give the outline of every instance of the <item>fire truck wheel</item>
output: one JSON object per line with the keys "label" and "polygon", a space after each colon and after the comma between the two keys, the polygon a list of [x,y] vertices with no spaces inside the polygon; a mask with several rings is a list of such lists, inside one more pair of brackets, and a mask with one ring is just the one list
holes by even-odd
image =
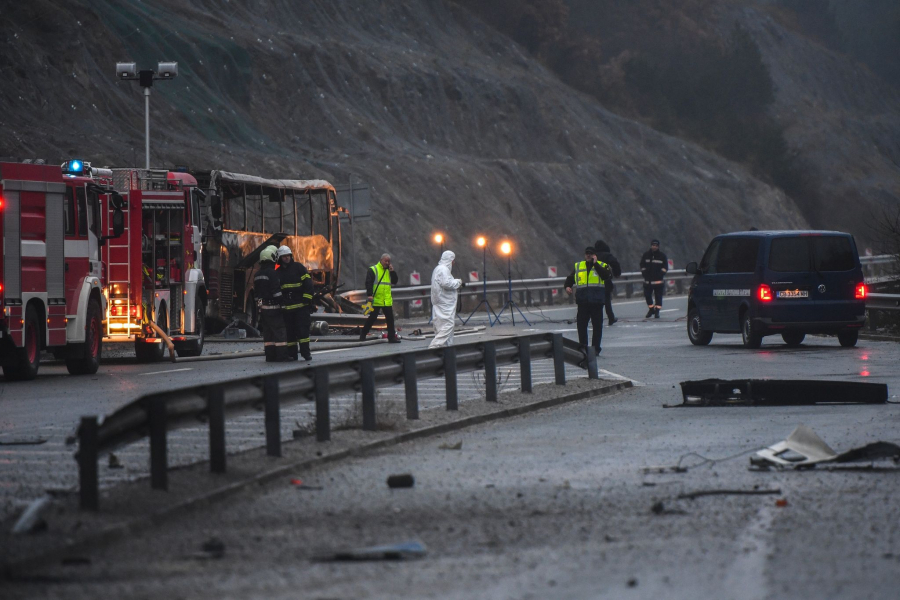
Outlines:
{"label": "fire truck wheel", "polygon": [[191,340],[174,344],[178,357],[192,357],[201,355],[205,341],[205,329],[204,325],[205,317],[205,309],[199,296],[196,301],[195,322],[199,330],[199,339]]}
{"label": "fire truck wheel", "polygon": [[33,306],[28,306],[25,313],[23,337],[24,344],[22,348],[16,348],[12,364],[4,364],[3,369],[6,380],[16,380],[21,381],[34,379],[38,371],[40,359],[40,322]]}
{"label": "fire truck wheel", "polygon": [[99,303],[95,300],[91,300],[88,305],[86,316],[85,342],[82,356],[78,358],[65,360],[68,372],[73,375],[85,375],[94,374],[98,371],[102,354],[102,313]]}
{"label": "fire truck wheel", "polygon": [[[135,339],[135,354],[139,362],[156,362],[162,359],[165,353],[166,345],[160,341],[157,343],[150,343],[146,342],[141,339]],[[165,304],[161,304],[159,314],[157,318],[157,326],[168,335],[168,323],[167,312]]]}

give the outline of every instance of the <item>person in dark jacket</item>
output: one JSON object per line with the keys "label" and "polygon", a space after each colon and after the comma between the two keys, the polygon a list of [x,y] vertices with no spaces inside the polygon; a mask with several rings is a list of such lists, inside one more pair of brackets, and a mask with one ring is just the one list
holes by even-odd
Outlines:
{"label": "person in dark jacket", "polygon": [[308,361],[312,359],[309,346],[310,340],[310,315],[312,311],[313,291],[313,282],[311,276],[305,266],[301,263],[294,261],[291,249],[284,245],[277,249],[278,266],[277,270],[281,285],[284,307],[283,305],[289,356],[294,360],[298,360],[298,354]]}
{"label": "person in dark jacket", "polygon": [[650,250],[644,253],[641,259],[640,267],[644,282],[644,293],[648,308],[645,318],[655,317],[659,319],[662,306],[662,300],[664,289],[664,277],[668,268],[668,261],[666,255],[659,250],[659,240],[651,240]]}
{"label": "person in dark jacket", "polygon": [[260,269],[254,277],[254,295],[261,303],[261,318],[266,362],[280,362],[293,360],[288,356],[286,330],[283,316],[282,301],[283,296],[278,274],[275,268],[276,250],[275,246],[268,246],[260,253]]}
{"label": "person in dark jacket", "polygon": [[401,343],[396,335],[392,305],[392,287],[398,283],[398,276],[394,270],[390,255],[385,253],[377,263],[368,269],[366,280],[367,299],[372,305],[373,309],[363,327],[360,337],[360,341],[365,340],[368,333],[375,322],[380,311],[384,312],[387,324],[389,343]]}
{"label": "person in dark jacket", "polygon": [[605,307],[609,325],[611,326],[618,321],[614,314],[612,306],[612,299],[614,295],[614,288],[613,277],[620,277],[622,272],[620,264],[616,257],[611,253],[610,248],[602,239],[596,241],[593,247],[597,255],[599,261],[608,264],[613,276],[605,281]]}
{"label": "person in dark jacket", "polygon": [[605,299],[605,293],[604,282],[612,276],[611,268],[605,263],[598,260],[594,247],[587,247],[585,251],[585,259],[575,264],[574,269],[565,281],[564,286],[567,293],[571,295],[574,287],[577,310],[577,327],[579,342],[581,346],[586,348],[588,343],[587,326],[590,320],[593,329],[592,344],[597,354],[601,352],[601,347],[603,320],[603,307]]}

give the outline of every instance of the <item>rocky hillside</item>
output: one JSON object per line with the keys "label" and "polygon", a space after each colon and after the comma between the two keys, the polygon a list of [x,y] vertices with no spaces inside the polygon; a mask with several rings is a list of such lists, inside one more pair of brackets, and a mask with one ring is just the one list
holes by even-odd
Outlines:
{"label": "rocky hillside", "polygon": [[788,26],[789,19],[764,4],[748,3],[747,7],[730,4],[721,16],[723,30],[736,21],[747,29],[757,42],[775,84],[775,102],[772,108],[773,116],[784,125],[787,140],[794,154],[803,162],[806,172],[806,193],[797,199],[813,227],[839,228],[853,232],[866,245],[874,245],[872,226],[886,206],[895,210],[900,203],[900,87],[889,85],[864,65],[844,54],[831,50],[803,31]]}
{"label": "rocky hillside", "polygon": [[[74,155],[108,165],[143,164],[143,108],[138,86],[114,81],[114,62],[127,59],[152,67],[159,60],[179,61],[180,78],[154,86],[151,102],[154,166],[189,165],[281,177],[321,177],[340,183],[352,177],[371,183],[376,212],[374,220],[357,225],[358,261],[371,264],[383,250],[391,251],[400,270],[430,272],[438,256],[429,236],[435,229],[444,231],[463,271],[480,268],[481,258],[470,242],[476,234],[511,237],[517,246],[514,275],[544,276],[550,264],[565,270],[598,235],[607,240],[630,271],[653,236],[662,240],[663,250],[680,265],[698,257],[713,234],[748,228],[794,228],[808,225],[791,199],[738,166],[692,144],[607,112],[596,100],[568,88],[515,44],[451,2],[432,0],[379,1],[315,0],[299,3],[288,0],[161,0],[157,2],[76,0],[61,5],[50,0],[7,5],[0,14],[0,65],[5,83],[0,89],[0,157],[39,157],[55,162]],[[496,261],[488,266],[491,276],[499,275]]]}

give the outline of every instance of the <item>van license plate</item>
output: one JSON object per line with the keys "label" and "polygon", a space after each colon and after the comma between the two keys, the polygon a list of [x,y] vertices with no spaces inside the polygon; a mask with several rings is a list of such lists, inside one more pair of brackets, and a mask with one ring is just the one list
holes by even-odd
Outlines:
{"label": "van license plate", "polygon": [[808,291],[804,290],[785,290],[777,292],[777,298],[808,298]]}

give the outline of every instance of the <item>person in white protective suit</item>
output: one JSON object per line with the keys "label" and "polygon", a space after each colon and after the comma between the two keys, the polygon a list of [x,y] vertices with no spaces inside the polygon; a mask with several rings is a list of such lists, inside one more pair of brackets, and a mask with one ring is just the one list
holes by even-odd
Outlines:
{"label": "person in white protective suit", "polygon": [[429,345],[430,348],[435,347],[452,345],[455,320],[456,316],[457,290],[465,286],[461,280],[453,278],[450,270],[456,255],[451,251],[445,251],[433,272],[431,282],[432,319],[435,332],[435,337]]}

